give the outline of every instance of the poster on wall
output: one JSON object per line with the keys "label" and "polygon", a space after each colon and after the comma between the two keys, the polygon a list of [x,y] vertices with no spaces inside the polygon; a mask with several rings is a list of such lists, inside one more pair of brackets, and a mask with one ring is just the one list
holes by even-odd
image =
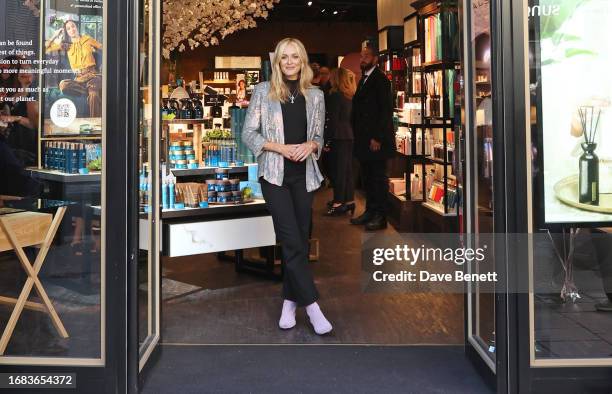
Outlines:
{"label": "poster on wall", "polygon": [[543,159],[540,177],[543,194],[544,224],[589,225],[600,223],[612,223],[612,39],[612,23],[612,2],[603,0],[541,0],[531,2],[529,9],[530,22],[538,33],[535,57],[537,61],[536,80],[531,79],[532,99],[535,95],[538,111],[537,124],[539,133],[537,150]]}
{"label": "poster on wall", "polygon": [[44,58],[50,70],[44,75],[43,84],[45,91],[43,98],[44,118],[44,135],[65,135],[84,134],[99,135],[102,131],[102,86],[103,22],[103,0],[50,0],[44,2]]}

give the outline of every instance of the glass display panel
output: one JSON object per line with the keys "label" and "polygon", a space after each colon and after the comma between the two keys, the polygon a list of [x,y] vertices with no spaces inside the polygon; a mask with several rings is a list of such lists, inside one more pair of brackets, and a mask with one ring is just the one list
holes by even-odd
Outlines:
{"label": "glass display panel", "polygon": [[10,364],[18,357],[32,364],[85,365],[103,365],[104,307],[104,208],[101,196],[104,188],[104,90],[104,2],[100,0],[55,0],[41,2],[5,1],[0,3],[0,142],[0,333],[0,363]]}
{"label": "glass display panel", "polygon": [[612,142],[610,105],[612,97],[612,45],[608,39],[612,31],[609,21],[612,14],[612,2],[599,0],[570,1],[564,0],[529,1],[529,85],[533,192],[532,196],[534,230],[548,235],[533,248],[531,275],[532,279],[532,360],[536,363],[572,365],[611,365],[612,342],[608,329],[612,323],[612,256],[610,228],[612,221]]}

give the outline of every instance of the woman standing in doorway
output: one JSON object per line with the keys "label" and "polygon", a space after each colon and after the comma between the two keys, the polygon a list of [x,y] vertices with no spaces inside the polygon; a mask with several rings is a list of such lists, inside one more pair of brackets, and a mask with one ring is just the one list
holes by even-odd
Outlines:
{"label": "woman standing in doorway", "polygon": [[271,80],[257,85],[255,89],[248,109],[242,134],[243,140],[258,159],[258,174],[267,206],[272,216],[276,235],[281,244],[285,266],[282,295],[284,299],[279,325],[284,330],[295,326],[296,307],[305,306],[308,317],[317,334],[322,335],[332,331],[332,326],[325,317],[316,301],[319,297],[308,263],[309,239],[313,193],[319,188],[323,178],[316,163],[322,149],[325,108],[323,92],[311,85],[313,74],[308,64],[307,52],[299,39],[287,38],[279,42],[275,49]]}
{"label": "woman standing in doorway", "polygon": [[344,68],[337,68],[332,71],[330,77],[331,88],[328,100],[328,132],[331,145],[333,178],[334,198],[326,215],[331,216],[345,215],[349,211],[352,215],[355,211],[354,194],[354,182],[352,169],[353,161],[353,132],[351,122],[352,100],[356,90],[355,74]]}

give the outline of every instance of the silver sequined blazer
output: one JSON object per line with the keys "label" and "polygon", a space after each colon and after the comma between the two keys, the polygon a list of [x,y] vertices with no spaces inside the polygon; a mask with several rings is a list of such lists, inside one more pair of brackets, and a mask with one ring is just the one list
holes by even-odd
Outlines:
{"label": "silver sequined blazer", "polygon": [[[258,177],[262,177],[271,184],[282,186],[284,173],[284,157],[279,153],[268,151],[262,149],[266,141],[284,144],[284,135],[282,111],[280,102],[269,100],[268,95],[270,86],[269,82],[262,82],[255,87],[246,116],[242,133],[242,140],[257,158],[258,166]],[[319,147],[318,152],[311,154],[306,160],[306,189],[310,192],[314,191],[320,187],[323,178],[318,167],[317,161],[322,151],[325,114],[325,105],[323,92],[316,87],[308,89],[306,96],[307,126],[307,140],[316,142]]]}

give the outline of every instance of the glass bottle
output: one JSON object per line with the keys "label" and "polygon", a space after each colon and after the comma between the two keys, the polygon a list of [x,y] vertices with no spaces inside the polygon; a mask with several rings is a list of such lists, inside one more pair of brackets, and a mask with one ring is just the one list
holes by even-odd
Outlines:
{"label": "glass bottle", "polygon": [[583,155],[579,158],[579,202],[584,204],[599,205],[599,158],[594,152],[597,146],[597,143],[582,143],[581,145],[584,151]]}

